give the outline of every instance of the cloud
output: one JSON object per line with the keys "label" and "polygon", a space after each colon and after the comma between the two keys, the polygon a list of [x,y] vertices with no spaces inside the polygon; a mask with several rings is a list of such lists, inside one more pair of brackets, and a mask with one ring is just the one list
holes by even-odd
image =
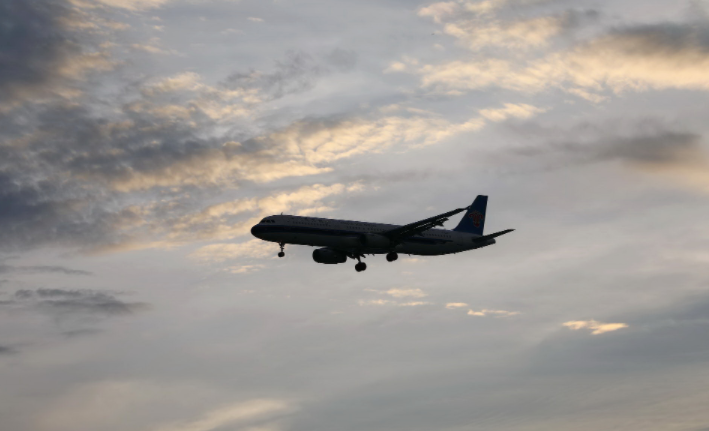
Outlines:
{"label": "cloud", "polygon": [[517,51],[546,46],[553,37],[557,36],[587,20],[597,15],[594,11],[580,12],[571,10],[559,14],[538,16],[510,19],[497,13],[499,9],[512,3],[520,4],[525,3],[529,5],[537,2],[484,1],[477,3],[468,2],[464,4],[453,2],[447,2],[435,3],[419,10],[419,16],[432,18],[435,23],[442,25],[442,33],[454,38],[463,46],[473,51],[480,51],[487,48],[516,50]]}
{"label": "cloud", "polygon": [[497,122],[505,120],[512,117],[513,118],[528,119],[547,110],[526,104],[517,104],[505,103],[504,108],[494,109],[485,109],[480,111],[481,115],[488,120]]}
{"label": "cloud", "polygon": [[[539,137],[546,141],[542,145],[513,149],[512,154],[545,160],[552,165],[568,166],[572,164],[578,164],[605,161],[619,161],[629,168],[643,173],[665,177],[673,180],[678,184],[709,191],[709,154],[703,144],[703,136],[688,131],[674,130],[658,121],[647,120],[625,124],[616,122],[611,122],[600,125],[584,123],[566,130],[538,128],[521,126],[517,131],[523,132],[528,144],[533,137]],[[510,130],[514,130],[516,126],[512,126]]]}
{"label": "cloud", "polygon": [[565,59],[571,80],[579,86],[590,87],[605,85],[615,91],[676,88],[709,90],[709,79],[703,72],[709,64],[709,27],[665,23],[663,24],[645,25],[620,29],[578,48]]}
{"label": "cloud", "polygon": [[148,304],[137,302],[126,302],[117,298],[115,293],[88,290],[42,289],[31,290],[27,289],[22,289],[15,292],[13,300],[6,304],[5,308],[34,311],[60,317],[65,316],[80,315],[111,316],[131,314],[146,309]]}
{"label": "cloud", "polygon": [[[628,313],[624,323],[607,323],[589,320],[567,322],[561,326],[569,330],[554,333],[537,348],[535,366],[553,373],[565,373],[609,371],[613,373],[626,370],[628,366],[639,367],[656,370],[661,367],[682,368],[693,365],[703,367],[709,346],[709,337],[707,313],[709,302],[706,294],[693,294],[688,297],[684,296],[668,301],[664,300],[660,306]],[[574,331],[616,331],[633,327],[633,330],[622,331],[611,337],[577,337],[567,332]],[[702,283],[701,278],[697,278],[698,286]]]}
{"label": "cloud", "polygon": [[391,300],[379,299],[375,300],[359,300],[358,303],[360,306],[371,305],[379,306],[396,304],[396,302]]}
{"label": "cloud", "polygon": [[202,247],[190,255],[191,258],[205,262],[216,263],[244,258],[265,258],[274,256],[278,250],[276,244],[256,239],[240,243],[226,244],[213,244]]}
{"label": "cloud", "polygon": [[475,118],[459,123],[453,123],[441,118],[418,116],[388,116],[379,118],[355,118],[332,121],[308,121],[298,122],[283,130],[256,139],[256,141],[269,146],[279,146],[288,156],[301,158],[308,163],[318,165],[367,153],[380,153],[394,146],[421,146],[432,145],[452,136],[465,132],[475,131],[484,127],[485,123],[481,118]]}
{"label": "cloud", "polygon": [[517,8],[542,5],[553,2],[555,0],[476,0],[468,1],[461,2],[466,10],[481,15],[485,15],[496,12],[501,9],[508,7],[513,7]]}
{"label": "cloud", "polygon": [[194,72],[184,72],[173,76],[164,78],[149,86],[143,90],[145,92],[150,95],[157,93],[172,92],[179,90],[198,90],[206,87],[201,81],[201,76]]}
{"label": "cloud", "polygon": [[386,294],[395,298],[404,298],[408,297],[417,298],[422,298],[428,295],[420,289],[417,288],[413,289],[409,288],[407,289],[397,288],[393,288],[385,292]]}
{"label": "cloud", "polygon": [[[274,398],[250,398],[240,399],[227,398],[227,403],[222,399],[214,399],[214,387],[193,380],[164,382],[153,378],[149,380],[105,380],[77,383],[66,390],[36,416],[34,429],[47,430],[82,430],[115,429],[116,424],[134,429],[157,431],[209,431],[227,429],[247,430],[260,425],[267,426],[294,413],[298,408],[296,403],[290,400]],[[185,404],[185,394],[190,394],[200,400]]]}
{"label": "cloud", "polygon": [[497,310],[484,309],[479,311],[476,311],[471,309],[467,311],[467,315],[473,316],[484,317],[489,316],[502,317],[506,317],[518,315],[521,313],[515,311]]}
{"label": "cloud", "polygon": [[458,3],[453,1],[447,2],[440,2],[434,3],[428,6],[421,8],[418,13],[419,16],[429,16],[433,18],[436,23],[442,23],[444,19],[453,15],[460,11],[461,7]]}
{"label": "cloud", "polygon": [[466,303],[447,303],[446,306],[447,309],[468,308],[466,307],[470,306]]}
{"label": "cloud", "polygon": [[[49,243],[76,246],[111,237],[111,224],[117,220],[117,215],[98,209],[89,213],[84,217],[78,215],[87,206],[86,197],[80,194],[72,195],[62,191],[56,183],[31,179],[25,181],[21,172],[15,178],[0,172],[0,224],[5,227],[0,230],[0,247],[6,250],[20,250]],[[13,155],[7,161],[12,163]]]}
{"label": "cloud", "polygon": [[249,21],[261,23],[265,21],[261,18],[255,17],[248,17],[248,19]]}
{"label": "cloud", "polygon": [[162,55],[175,54],[175,51],[167,50],[159,46],[159,42],[157,39],[153,39],[144,44],[138,43],[131,44],[129,47],[134,50],[144,52],[150,54],[157,54]]}
{"label": "cloud", "polygon": [[469,49],[475,51],[490,47],[513,49],[521,49],[539,47],[546,45],[550,39],[563,31],[567,20],[565,16],[547,16],[543,17],[506,22],[483,20],[471,20],[448,23],[443,27],[443,32],[457,39],[463,45]]}
{"label": "cloud", "polygon": [[361,306],[373,305],[374,306],[385,306],[408,307],[413,307],[426,305],[430,305],[430,302],[414,301],[404,302],[400,302],[391,300],[381,299],[377,299],[375,300],[359,300],[358,303]]}
{"label": "cloud", "polygon": [[75,14],[63,1],[30,2],[19,0],[7,0],[0,4],[0,60],[0,112],[13,104],[35,97],[39,97],[63,92],[67,95],[70,90],[64,86],[66,80],[80,77],[85,72],[92,69],[107,69],[113,66],[103,53],[86,53],[70,30],[65,24],[73,19]]}
{"label": "cloud", "polygon": [[241,402],[216,409],[207,413],[202,417],[193,421],[177,422],[167,425],[154,428],[155,431],[209,431],[256,420],[260,420],[283,416],[294,411],[294,406],[289,402],[283,400],[273,399],[256,399],[251,401]]}
{"label": "cloud", "polygon": [[[171,0],[96,0],[99,2],[107,6],[118,8],[125,9],[132,11],[142,11],[157,8],[169,2]],[[83,5],[82,0],[77,1]]]}
{"label": "cloud", "polygon": [[[95,79],[82,81],[70,103],[62,95],[30,98],[31,103],[13,108],[0,121],[0,161],[0,221],[10,228],[0,231],[0,248],[17,251],[50,244],[79,248],[83,251],[112,251],[151,246],[168,246],[189,239],[210,237],[224,239],[243,233],[251,220],[242,220],[232,227],[212,221],[190,238],[185,229],[201,198],[209,192],[284,179],[332,172],[338,160],[369,154],[435,144],[456,135],[481,129],[487,121],[480,116],[456,123],[424,111],[405,110],[398,115],[383,115],[379,112],[325,118],[309,117],[275,121],[273,117],[283,116],[282,108],[273,102],[314,88],[319,78],[336,70],[342,72],[354,68],[357,58],[355,51],[336,49],[317,60],[304,52],[290,51],[270,69],[240,71],[214,83],[192,70],[121,84],[120,73],[95,75]],[[44,27],[53,30],[52,42],[62,42],[55,50],[61,54],[70,45],[72,55],[56,55],[58,59],[42,68],[77,78],[86,70],[106,70],[112,58],[96,49],[100,32],[78,39],[43,11],[35,11],[24,3],[11,3],[18,20],[37,15]],[[45,54],[36,62],[26,53],[12,51],[9,57],[31,69],[54,56]],[[163,2],[112,1],[110,5],[130,10],[160,6]],[[302,214],[326,212],[332,206],[319,202],[293,209]],[[104,7],[92,8],[83,4],[79,14],[111,15]],[[53,78],[40,73],[35,81],[44,88]],[[13,77],[4,88],[22,88]],[[68,17],[70,13],[62,9],[53,15]],[[31,70],[16,75],[32,76]],[[31,45],[54,46],[50,42]]]}
{"label": "cloud", "polygon": [[242,274],[260,271],[266,267],[265,265],[242,265],[240,266],[233,266],[226,269],[229,272],[235,274]]}
{"label": "cloud", "polygon": [[616,331],[620,329],[626,328],[629,326],[624,323],[603,323],[593,320],[586,321],[570,321],[563,324],[564,327],[568,327],[572,330],[588,329],[592,331],[592,335],[599,335],[604,333]]}
{"label": "cloud", "polygon": [[[287,51],[284,59],[275,62],[274,70],[267,72],[254,70],[234,73],[227,77],[223,84],[226,89],[257,89],[269,100],[279,99],[287,95],[300,93],[313,88],[318,78],[329,72],[317,63],[312,56],[302,51]],[[333,51],[330,55],[329,61],[337,63],[343,61],[348,62],[347,55],[344,51]]]}
{"label": "cloud", "polygon": [[334,67],[341,72],[347,72],[354,69],[358,60],[358,55],[356,51],[352,50],[347,50],[339,48],[335,48],[325,56],[325,59],[328,64]]}
{"label": "cloud", "polygon": [[17,351],[15,348],[7,346],[0,345],[0,356],[12,355],[17,353]]}
{"label": "cloud", "polygon": [[0,273],[57,273],[69,275],[92,275],[92,273],[88,271],[72,269],[59,266],[15,266],[0,264]]}
{"label": "cloud", "polygon": [[[568,49],[552,50],[541,56],[520,56],[515,60],[492,54],[472,61],[460,60],[439,64],[429,64],[418,67],[402,64],[397,68],[390,67],[389,71],[409,72],[420,75],[422,86],[437,92],[451,94],[456,91],[464,91],[497,87],[528,93],[535,93],[552,88],[561,88],[571,93],[596,102],[603,100],[598,91],[610,90],[618,94],[628,91],[643,91],[651,89],[709,89],[709,79],[704,72],[709,65],[709,26],[705,23],[658,23],[617,28],[598,36],[584,40]],[[484,18],[482,23],[475,18],[471,21],[452,16],[453,22],[442,23],[445,32],[455,37],[472,49],[479,50],[487,46],[506,47],[512,49],[543,45],[550,37],[584,20],[591,19],[598,14],[592,12],[569,12],[563,15],[540,17],[524,21],[502,23]]]}

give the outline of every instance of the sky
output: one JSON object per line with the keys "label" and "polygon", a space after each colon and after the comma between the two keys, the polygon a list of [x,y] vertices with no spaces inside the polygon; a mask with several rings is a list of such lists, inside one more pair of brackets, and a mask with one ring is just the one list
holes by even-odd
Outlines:
{"label": "sky", "polygon": [[[407,0],[1,0],[0,7],[0,413],[3,431],[348,431],[590,430],[707,431],[709,427],[709,227],[709,4],[704,0],[456,0],[440,2]],[[252,238],[248,230],[264,216],[278,213],[404,224],[470,204],[478,194],[489,195],[486,232],[515,228],[492,247],[445,257],[367,257],[368,271],[357,274],[353,264],[317,265],[309,247],[287,246],[285,259],[276,258],[279,246]]]}

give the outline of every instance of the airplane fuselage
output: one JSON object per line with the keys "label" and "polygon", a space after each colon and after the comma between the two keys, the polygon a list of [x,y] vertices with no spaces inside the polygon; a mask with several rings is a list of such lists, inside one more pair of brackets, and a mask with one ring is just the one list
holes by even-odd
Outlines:
{"label": "airplane fuselage", "polygon": [[442,229],[430,229],[422,233],[402,239],[399,243],[387,244],[381,233],[397,228],[397,225],[285,215],[275,215],[266,218],[252,228],[251,232],[254,236],[263,240],[284,244],[293,244],[320,247],[326,247],[351,253],[366,254],[386,254],[391,252],[414,255],[430,256],[451,254],[479,248],[494,244],[496,240],[476,241],[481,235]]}

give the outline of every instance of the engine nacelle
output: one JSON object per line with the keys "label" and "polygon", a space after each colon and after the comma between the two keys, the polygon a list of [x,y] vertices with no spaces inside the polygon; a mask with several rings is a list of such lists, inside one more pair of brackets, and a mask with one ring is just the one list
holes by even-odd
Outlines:
{"label": "engine nacelle", "polygon": [[313,251],[313,260],[318,263],[325,264],[336,264],[345,263],[347,260],[347,255],[343,252],[335,250],[328,248],[321,248]]}
{"label": "engine nacelle", "polygon": [[361,237],[361,241],[363,246],[369,248],[388,249],[391,245],[390,239],[382,235],[376,234],[363,234]]}

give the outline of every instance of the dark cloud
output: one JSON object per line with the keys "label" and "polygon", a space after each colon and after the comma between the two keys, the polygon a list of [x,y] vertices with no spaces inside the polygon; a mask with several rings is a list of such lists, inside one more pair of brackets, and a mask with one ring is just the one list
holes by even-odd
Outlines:
{"label": "dark cloud", "polygon": [[590,144],[560,143],[551,145],[553,153],[565,153],[574,158],[585,161],[618,160],[635,164],[651,166],[662,166],[691,164],[702,158],[704,153],[701,147],[701,137],[695,134],[666,131],[661,131],[655,135],[645,135],[626,137],[610,137]]}
{"label": "dark cloud", "polygon": [[[277,99],[289,94],[299,93],[313,88],[318,77],[326,71],[314,59],[311,55],[301,51],[288,51],[284,60],[276,61],[274,71],[267,73],[252,70],[246,73],[242,72],[234,73],[227,78],[222,85],[227,88],[257,88],[272,99]],[[335,54],[334,61],[341,65],[348,61],[346,53]]]}
{"label": "dark cloud", "polygon": [[[30,173],[49,176],[53,172],[18,172],[18,168],[30,168],[25,164],[13,165],[0,162],[0,247],[5,250],[21,250],[49,244],[59,244],[72,247],[84,247],[109,240],[114,230],[113,226],[120,219],[121,215],[106,210],[92,199],[92,195],[75,184],[59,184],[48,179],[37,182],[24,176]],[[33,157],[30,151],[25,150],[27,156]],[[33,271],[42,271],[40,267]],[[44,268],[45,272],[52,269]],[[39,160],[32,160],[33,164]]]}
{"label": "dark cloud", "polygon": [[92,275],[92,273],[88,271],[72,269],[60,266],[15,266],[0,264],[0,273],[55,273],[70,275]]}
{"label": "dark cloud", "polygon": [[[273,164],[283,161],[282,153],[265,151],[274,143],[251,139],[269,128],[268,124],[259,124],[249,115],[230,117],[228,126],[220,125],[222,112],[237,107],[248,113],[252,105],[313,89],[318,78],[334,69],[348,71],[356,64],[356,53],[339,49],[318,60],[302,51],[290,51],[269,70],[233,74],[222,83],[205,90],[166,91],[160,94],[143,91],[146,77],[128,82],[116,74],[96,75],[95,79],[72,82],[79,94],[69,99],[46,90],[65,78],[61,71],[79,56],[86,56],[96,41],[75,29],[90,28],[98,22],[82,15],[92,13],[59,0],[33,1],[11,0],[0,5],[0,99],[17,101],[21,91],[25,101],[43,103],[14,103],[0,119],[0,251],[19,251],[48,246],[58,246],[88,251],[113,249],[140,238],[158,237],[168,231],[170,222],[189,212],[201,189],[212,189],[249,180],[251,171],[267,172]],[[254,100],[225,100],[220,93],[225,90],[254,91]],[[0,272],[63,272],[57,268],[14,268],[0,265]],[[168,204],[147,210],[143,207],[155,203],[157,193]],[[245,144],[224,145],[231,141]]]}
{"label": "dark cloud", "polygon": [[356,65],[358,60],[358,56],[356,52],[352,50],[345,50],[340,48],[336,48],[325,56],[327,63],[342,72],[347,72],[352,70]]}
{"label": "dark cloud", "polygon": [[[703,146],[703,137],[699,134],[662,127],[652,122],[624,126],[610,122],[604,126],[588,123],[579,125],[570,129],[550,128],[531,123],[520,125],[509,124],[507,129],[513,131],[515,135],[524,135],[527,145],[511,150],[511,154],[543,160],[548,165],[559,167],[582,163],[618,160],[638,168],[664,170],[674,170],[680,173],[684,169],[692,171],[704,167],[709,167],[709,158]],[[540,143],[530,145],[530,141]]]}
{"label": "dark cloud", "polygon": [[95,335],[100,333],[103,331],[95,328],[85,328],[83,329],[68,330],[61,333],[68,338],[74,338]]}
{"label": "dark cloud", "polygon": [[705,22],[699,23],[668,23],[661,23],[631,26],[614,29],[607,37],[622,42],[628,42],[620,46],[629,54],[676,57],[686,54],[709,54],[709,23]]}
{"label": "dark cloud", "polygon": [[17,350],[14,348],[7,346],[0,345],[0,356],[7,355],[17,354]]}
{"label": "dark cloud", "polygon": [[15,292],[14,296],[15,300],[5,305],[17,308],[29,309],[56,316],[71,315],[85,315],[110,316],[131,314],[146,309],[148,304],[137,302],[127,302],[118,298],[116,293],[87,290],[41,289],[32,290],[22,289]]}
{"label": "dark cloud", "polygon": [[52,84],[57,77],[57,72],[68,58],[81,52],[78,44],[70,37],[61,24],[62,18],[66,18],[70,13],[62,1],[42,0],[6,0],[0,3],[0,101],[12,100],[27,93],[34,94]]}
{"label": "dark cloud", "polygon": [[575,29],[596,22],[601,18],[601,13],[597,10],[590,9],[586,10],[571,10],[564,12],[561,16],[561,24],[564,29],[569,30]]}
{"label": "dark cloud", "polygon": [[[143,203],[155,201],[148,191],[180,197],[187,188],[193,197],[199,195],[198,190],[219,187],[248,179],[253,171],[269,174],[267,166],[284,161],[283,152],[266,151],[274,142],[251,139],[262,131],[251,119],[229,121],[228,129],[220,125],[213,112],[234,108],[232,101],[222,100],[219,91],[257,89],[258,98],[271,100],[312,88],[318,76],[327,72],[309,54],[293,51],[275,65],[272,71],[235,74],[213,89],[189,94],[190,99],[173,91],[157,92],[142,91],[142,85],[126,85],[123,93],[102,99],[94,97],[92,88],[76,103],[57,101],[18,108],[0,119],[0,248],[7,250],[23,250],[50,245],[56,245],[87,250],[105,249],[131,241],[134,232],[126,232],[126,227],[142,226],[145,231],[139,235],[145,239],[156,227],[150,224],[151,214],[136,209]],[[350,67],[355,60],[352,52],[334,51],[330,60],[342,68]],[[187,117],[165,114],[165,107],[185,107]],[[190,209],[172,205],[173,216],[178,217]],[[160,214],[162,229],[172,217]],[[248,103],[241,101],[238,106],[248,110]]]}

